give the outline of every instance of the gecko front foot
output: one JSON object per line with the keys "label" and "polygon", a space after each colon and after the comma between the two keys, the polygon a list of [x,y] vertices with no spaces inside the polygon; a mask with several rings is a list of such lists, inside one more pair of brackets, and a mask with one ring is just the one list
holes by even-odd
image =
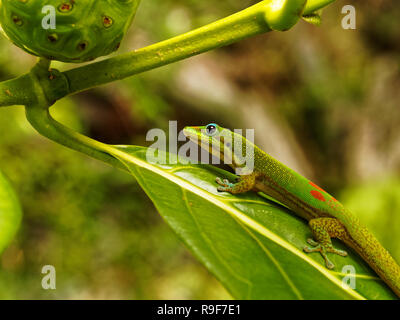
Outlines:
{"label": "gecko front foot", "polygon": [[247,192],[253,189],[255,185],[256,178],[257,174],[253,173],[249,175],[244,175],[237,178],[237,182],[235,183],[231,182],[227,179],[216,178],[216,182],[220,185],[217,189],[218,191],[223,192],[228,192],[232,194],[239,194]]}
{"label": "gecko front foot", "polygon": [[321,244],[317,242],[312,239],[308,239],[307,242],[313,247],[309,247],[307,246],[302,249],[307,253],[318,252],[321,254],[325,261],[326,266],[328,269],[332,269],[335,267],[333,263],[330,260],[327,255],[327,253],[331,253],[339,255],[344,257],[348,255],[346,251],[339,250],[334,248],[332,244],[329,243],[325,245]]}
{"label": "gecko front foot", "polygon": [[217,179],[216,177],[216,181],[219,185],[217,189],[218,191],[223,192],[232,192],[232,188],[233,189],[235,184],[230,182],[230,181],[226,179],[222,179],[218,177]]}

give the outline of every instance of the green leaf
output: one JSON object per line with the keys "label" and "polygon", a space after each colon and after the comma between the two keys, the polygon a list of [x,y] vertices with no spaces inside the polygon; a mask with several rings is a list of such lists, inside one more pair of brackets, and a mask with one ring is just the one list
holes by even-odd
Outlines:
{"label": "green leaf", "polygon": [[[164,219],[195,255],[224,285],[234,298],[241,299],[397,299],[394,294],[358,256],[339,242],[335,243],[337,247],[349,251],[349,257],[330,255],[337,268],[333,272],[325,268],[323,260],[319,254],[305,254],[302,249],[311,233],[306,223],[284,207],[255,193],[234,196],[226,193],[218,193],[216,189],[215,176],[234,178],[231,174],[211,166],[174,164],[160,165],[153,159],[146,158],[147,148],[131,146],[116,146],[111,152],[126,165],[148,195]],[[342,284],[343,276],[340,272],[345,265],[352,265],[356,271],[356,289],[343,289]]]}
{"label": "green leaf", "polygon": [[316,13],[312,13],[314,14],[305,15],[302,17],[304,21],[308,22],[308,23],[318,26],[322,25],[321,24],[322,20],[320,15]]}
{"label": "green leaf", "polygon": [[21,221],[22,213],[19,203],[18,199],[11,186],[2,173],[0,171],[0,254],[4,250],[14,237],[19,227]]}

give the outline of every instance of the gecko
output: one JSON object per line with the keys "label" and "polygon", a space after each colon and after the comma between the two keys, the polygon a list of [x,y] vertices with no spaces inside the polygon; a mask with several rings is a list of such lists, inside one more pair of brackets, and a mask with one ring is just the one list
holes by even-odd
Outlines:
{"label": "gecko", "polygon": [[[272,157],[241,135],[216,124],[210,124],[206,126],[196,126],[184,128],[183,132],[185,136],[205,150],[222,161],[227,160],[227,164],[240,173],[236,182],[231,181],[217,177],[218,191],[239,194],[252,191],[262,192],[288,207],[296,214],[307,221],[312,233],[313,237],[307,240],[309,245],[302,249],[307,253],[319,252],[322,256],[328,269],[334,269],[334,265],[329,258],[328,254],[334,254],[345,257],[347,252],[334,247],[331,238],[337,238],[356,251],[394,292],[400,298],[400,267],[389,253],[366,227],[362,225],[358,218],[349,211],[336,199],[317,185]],[[247,147],[253,148],[251,166],[245,160]]]}

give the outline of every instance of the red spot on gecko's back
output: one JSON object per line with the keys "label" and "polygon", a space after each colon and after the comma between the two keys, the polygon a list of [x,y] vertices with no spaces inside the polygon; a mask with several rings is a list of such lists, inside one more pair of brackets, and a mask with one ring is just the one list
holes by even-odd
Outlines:
{"label": "red spot on gecko's back", "polygon": [[326,202],[324,201],[326,201],[324,197],[320,192],[315,190],[311,190],[310,193],[312,196],[318,200]]}
{"label": "red spot on gecko's back", "polygon": [[[311,194],[317,199],[322,200],[320,201],[325,201],[325,199],[323,195],[320,192],[316,191],[311,191]],[[309,184],[313,187],[323,192],[327,193],[326,191],[314,183],[310,181],[309,180]],[[331,196],[332,201],[337,202],[338,202],[338,200]]]}
{"label": "red spot on gecko's back", "polygon": [[310,181],[309,184],[315,188],[318,189],[323,192],[327,192],[326,191],[322,189],[322,188]]}

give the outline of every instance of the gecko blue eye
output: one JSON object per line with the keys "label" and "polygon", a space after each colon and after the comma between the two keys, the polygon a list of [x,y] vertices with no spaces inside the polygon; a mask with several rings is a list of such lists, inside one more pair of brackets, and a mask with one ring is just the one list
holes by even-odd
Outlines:
{"label": "gecko blue eye", "polygon": [[206,126],[206,134],[209,136],[214,136],[217,132],[217,125],[215,124],[210,124]]}

